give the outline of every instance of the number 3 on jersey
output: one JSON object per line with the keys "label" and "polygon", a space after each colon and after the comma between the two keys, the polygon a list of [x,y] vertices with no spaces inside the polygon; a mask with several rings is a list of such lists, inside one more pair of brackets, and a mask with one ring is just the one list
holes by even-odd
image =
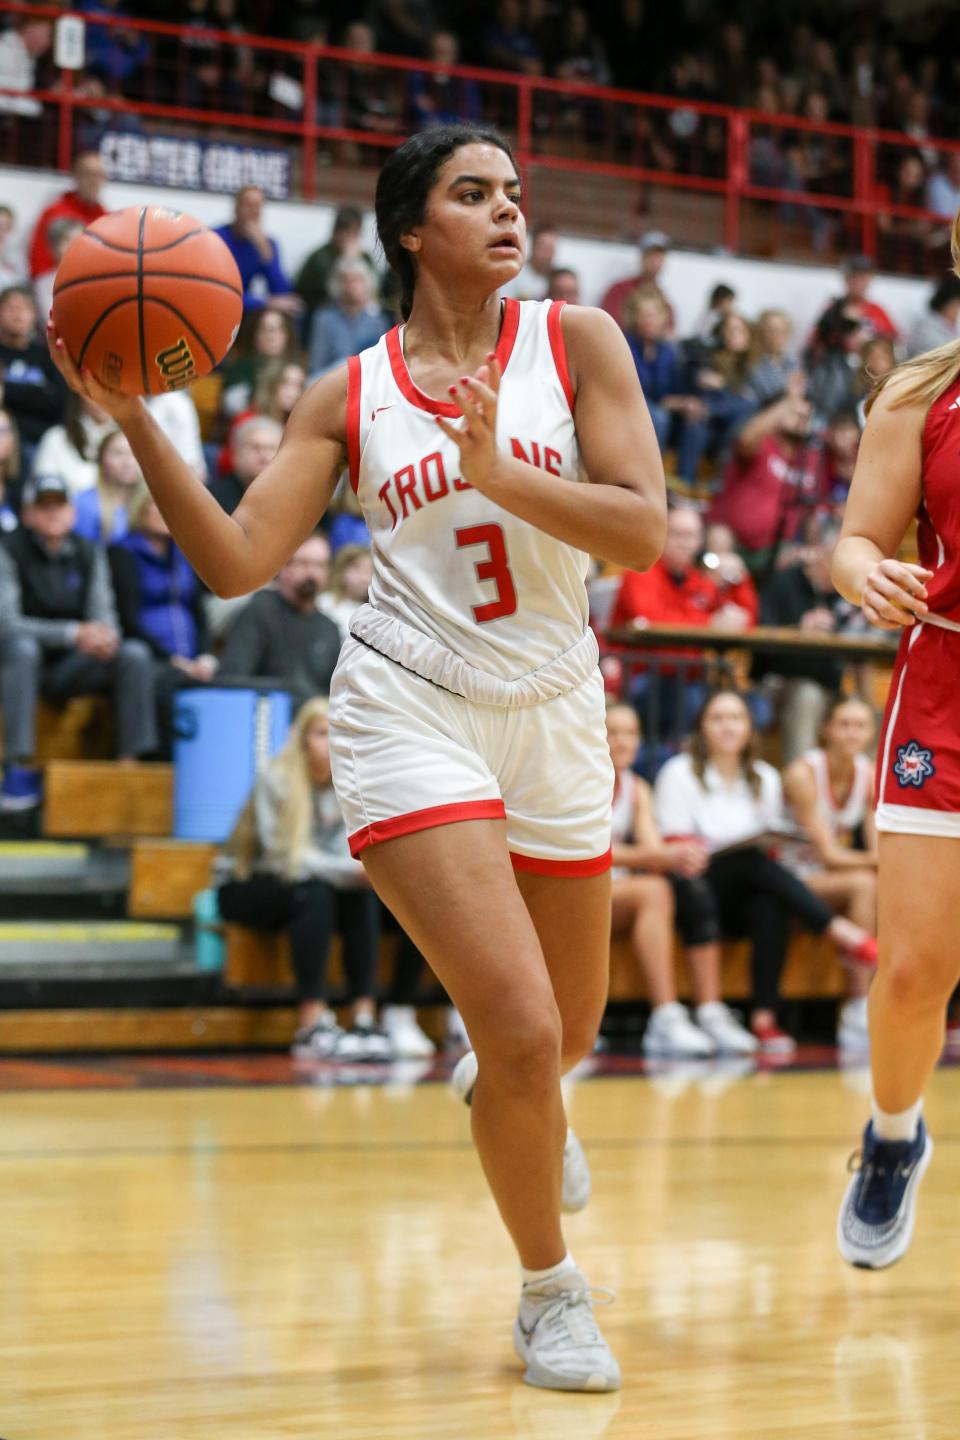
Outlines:
{"label": "number 3 on jersey", "polygon": [[460,528],[454,532],[457,548],[465,548],[486,544],[489,558],[475,562],[475,573],[478,581],[494,581],[497,591],[496,599],[471,608],[476,622],[481,624],[514,614],[518,606],[516,590],[510,570],[504,533],[500,525],[490,523]]}

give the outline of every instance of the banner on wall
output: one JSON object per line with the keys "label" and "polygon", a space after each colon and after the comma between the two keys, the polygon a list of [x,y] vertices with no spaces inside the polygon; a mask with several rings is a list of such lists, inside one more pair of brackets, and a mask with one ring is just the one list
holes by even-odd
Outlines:
{"label": "banner on wall", "polygon": [[131,134],[108,131],[100,140],[100,153],[110,180],[213,192],[235,193],[245,185],[257,185],[269,199],[282,200],[290,197],[290,154],[285,150],[172,136]]}

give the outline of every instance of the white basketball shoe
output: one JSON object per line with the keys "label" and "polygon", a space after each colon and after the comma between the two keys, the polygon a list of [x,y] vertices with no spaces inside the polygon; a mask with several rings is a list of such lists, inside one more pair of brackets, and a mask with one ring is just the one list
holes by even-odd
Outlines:
{"label": "white basketball shoe", "polygon": [[[575,1268],[539,1285],[530,1284],[523,1287],[513,1334],[515,1349],[527,1367],[524,1376],[525,1382],[542,1388],[565,1391],[613,1391],[620,1387],[619,1367],[597,1325],[593,1313],[592,1294],[581,1271]],[[594,1292],[605,1296],[610,1292]]]}

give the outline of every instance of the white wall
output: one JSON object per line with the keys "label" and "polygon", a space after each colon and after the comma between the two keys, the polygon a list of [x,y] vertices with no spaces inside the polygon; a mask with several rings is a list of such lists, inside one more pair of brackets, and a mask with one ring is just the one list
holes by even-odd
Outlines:
{"label": "white wall", "polygon": [[[737,291],[739,304],[748,316],[775,304],[792,315],[799,340],[805,338],[811,322],[842,287],[834,267],[778,263],[709,253],[675,252],[668,259],[661,281],[676,310],[679,335],[690,332],[702,313],[712,286],[724,281]],[[336,204],[269,201],[265,209],[266,228],[279,242],[285,267],[293,276],[306,255],[329,237]],[[584,303],[596,303],[611,282],[636,272],[637,256],[632,245],[569,237],[561,241],[556,262],[575,268],[580,273]],[[106,186],[104,203],[111,209],[151,202],[179,208],[212,226],[226,222],[233,212],[231,196],[112,182]],[[0,197],[16,210],[22,238],[28,240],[34,215],[68,186],[68,176],[0,166]],[[870,296],[887,309],[901,330],[908,328],[931,291],[929,282],[879,275]],[[368,248],[373,249],[374,234],[372,214],[366,217]]]}

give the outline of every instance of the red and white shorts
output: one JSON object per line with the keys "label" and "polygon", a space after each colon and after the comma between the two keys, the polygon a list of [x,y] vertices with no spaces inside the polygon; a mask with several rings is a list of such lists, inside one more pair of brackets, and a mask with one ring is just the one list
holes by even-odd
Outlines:
{"label": "red and white shorts", "polygon": [[380,841],[458,821],[482,818],[506,818],[507,843],[515,868],[546,874],[590,876],[609,869],[611,862],[611,813],[614,775],[605,736],[603,680],[596,670],[569,692],[520,709],[478,704],[420,677],[351,637],[344,644],[331,689],[329,720],[333,779],[353,855]]}
{"label": "red and white shorts", "polygon": [[876,785],[878,831],[960,838],[960,724],[956,708],[960,683],[960,633],[929,623],[919,623],[904,633],[892,679],[878,750]]}

